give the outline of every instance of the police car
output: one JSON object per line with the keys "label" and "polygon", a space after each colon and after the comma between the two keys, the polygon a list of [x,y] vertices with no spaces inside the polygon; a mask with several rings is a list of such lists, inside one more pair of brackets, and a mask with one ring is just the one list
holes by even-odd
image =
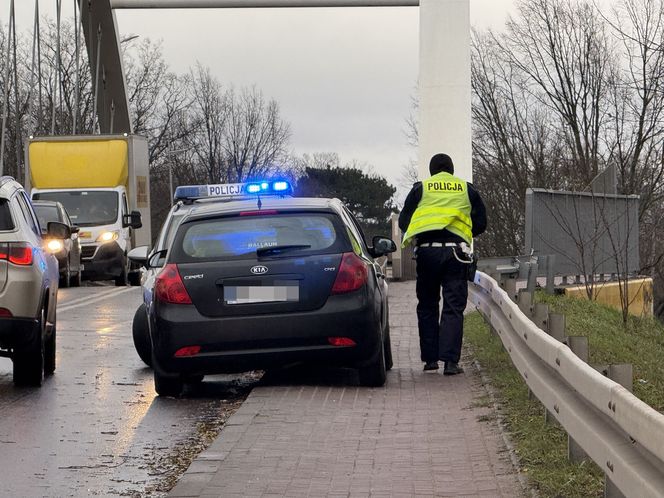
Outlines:
{"label": "police car", "polygon": [[161,395],[179,396],[185,383],[198,381],[206,375],[278,367],[297,362],[308,362],[357,367],[361,385],[382,386],[392,362],[388,318],[387,284],[379,266],[373,259],[395,251],[394,241],[384,237],[374,237],[371,247],[366,245],[359,224],[339,199],[294,198],[288,182],[276,181],[233,185],[216,185],[180,187],[176,190],[176,204],[165,223],[154,251],[148,257],[146,248],[135,248],[130,257],[145,264],[143,319],[147,325],[156,392]]}

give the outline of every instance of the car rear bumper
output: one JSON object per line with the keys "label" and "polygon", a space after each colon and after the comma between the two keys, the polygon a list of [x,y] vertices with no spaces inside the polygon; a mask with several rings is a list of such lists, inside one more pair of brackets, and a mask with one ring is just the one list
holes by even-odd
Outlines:
{"label": "car rear bumper", "polygon": [[[151,317],[151,329],[156,363],[161,370],[167,373],[202,374],[227,373],[270,368],[301,362],[351,366],[358,366],[372,359],[381,345],[380,316],[373,303],[354,293],[343,296],[332,296],[321,309],[309,312],[257,315],[246,317],[209,318],[200,315],[194,306],[164,306]],[[182,347],[201,346],[200,354],[189,357],[175,357],[175,353]],[[357,345],[340,347],[331,345],[327,340],[331,337],[345,337],[353,340]]]}
{"label": "car rear bumper", "polygon": [[38,320],[27,318],[0,318],[0,348],[7,349],[13,349],[24,350],[33,347],[39,340],[41,331]]}
{"label": "car rear bumper", "polygon": [[[120,276],[122,273],[124,261],[124,251],[115,241],[99,245],[86,245],[82,246],[82,253],[81,262],[84,266],[83,275],[84,279],[99,280],[114,278]],[[93,256],[89,257],[92,247],[96,247]],[[83,253],[89,256],[83,257]]]}

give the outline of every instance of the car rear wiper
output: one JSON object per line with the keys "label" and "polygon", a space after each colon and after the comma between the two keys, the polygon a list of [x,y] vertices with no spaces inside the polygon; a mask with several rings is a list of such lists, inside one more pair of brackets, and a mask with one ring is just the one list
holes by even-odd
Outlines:
{"label": "car rear wiper", "polygon": [[260,257],[277,254],[283,252],[294,250],[302,249],[306,249],[311,247],[311,245],[305,244],[294,244],[290,245],[282,245],[269,247],[265,247],[257,249],[256,253],[258,257]]}

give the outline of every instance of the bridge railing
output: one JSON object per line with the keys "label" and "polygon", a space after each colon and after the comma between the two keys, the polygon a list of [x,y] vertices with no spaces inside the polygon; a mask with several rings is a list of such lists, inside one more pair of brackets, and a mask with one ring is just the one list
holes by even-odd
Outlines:
{"label": "bridge railing", "polygon": [[564,429],[575,444],[606,473],[607,496],[664,497],[664,416],[637,398],[626,388],[606,377],[579,358],[566,344],[557,340],[538,327],[512,299],[496,280],[478,271],[475,281],[470,287],[470,299],[501,340],[513,363],[531,391]]}

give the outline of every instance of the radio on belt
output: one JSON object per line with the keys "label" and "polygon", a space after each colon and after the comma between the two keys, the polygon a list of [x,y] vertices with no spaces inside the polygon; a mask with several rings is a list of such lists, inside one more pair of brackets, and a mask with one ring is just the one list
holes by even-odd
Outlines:
{"label": "radio on belt", "polygon": [[293,194],[293,189],[289,182],[284,180],[278,180],[274,181],[264,181],[244,183],[200,185],[194,186],[181,186],[176,188],[174,196],[174,200],[184,202],[207,198],[226,198],[230,200],[249,199],[262,196],[289,196]]}

